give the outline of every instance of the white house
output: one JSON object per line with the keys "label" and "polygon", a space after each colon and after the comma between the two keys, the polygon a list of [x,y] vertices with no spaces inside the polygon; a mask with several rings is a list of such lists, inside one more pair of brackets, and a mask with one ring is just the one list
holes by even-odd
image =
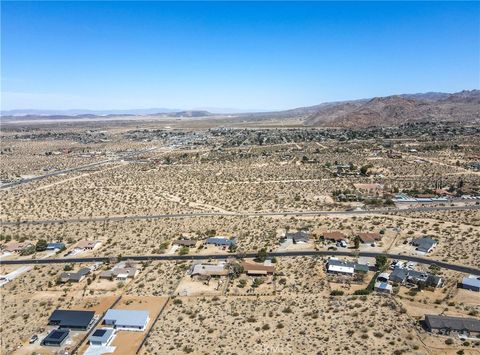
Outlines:
{"label": "white house", "polygon": [[109,309],[106,313],[103,320],[103,324],[112,326],[118,330],[144,331],[149,321],[149,315],[148,311],[140,310],[129,310]]}

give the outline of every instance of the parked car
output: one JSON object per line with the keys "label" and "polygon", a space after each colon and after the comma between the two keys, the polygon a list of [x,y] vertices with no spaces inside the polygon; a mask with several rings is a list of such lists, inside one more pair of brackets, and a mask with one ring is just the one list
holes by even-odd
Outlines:
{"label": "parked car", "polygon": [[34,335],[30,338],[29,343],[31,344],[35,343],[38,339],[38,335]]}

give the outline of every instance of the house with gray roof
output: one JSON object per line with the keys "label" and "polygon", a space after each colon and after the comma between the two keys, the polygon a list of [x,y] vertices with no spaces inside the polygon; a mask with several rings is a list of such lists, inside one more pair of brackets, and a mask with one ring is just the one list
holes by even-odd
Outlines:
{"label": "house with gray roof", "polygon": [[309,239],[309,232],[304,230],[300,230],[302,231],[292,232],[286,232],[285,235],[284,239],[289,240],[291,240],[294,244],[299,243],[308,243]]}
{"label": "house with gray roof", "polygon": [[461,283],[457,286],[460,288],[467,289],[476,292],[480,292],[480,276],[470,275],[468,277],[464,277]]}
{"label": "house with gray roof", "polygon": [[90,336],[88,340],[90,345],[104,346],[108,346],[110,342],[111,342],[115,335],[115,330],[110,328],[99,328],[94,331]]}
{"label": "house with gray roof", "polygon": [[227,247],[234,246],[236,243],[235,239],[229,239],[225,237],[212,237],[208,238],[205,244],[208,245],[213,245],[219,247]]}
{"label": "house with gray roof", "polygon": [[109,325],[118,330],[143,331],[145,330],[149,321],[149,315],[148,311],[142,310],[111,309],[108,309],[106,313],[103,320],[103,324],[108,326]]}
{"label": "house with gray roof", "polygon": [[425,286],[426,287],[439,287],[443,284],[443,280],[440,276],[431,274],[426,272],[422,272],[414,270],[410,270],[405,268],[395,267],[389,277],[389,281],[402,284],[408,283]]}
{"label": "house with gray roof", "polygon": [[451,333],[455,333],[462,337],[476,336],[480,335],[480,320],[475,318],[458,317],[454,317],[438,315],[425,315],[425,325],[428,331],[446,335],[450,335]]}
{"label": "house with gray roof", "polygon": [[427,236],[426,236],[412,240],[411,244],[416,247],[416,250],[423,253],[428,253],[432,251],[437,245],[437,241]]}
{"label": "house with gray roof", "polygon": [[91,271],[91,268],[85,267],[80,269],[76,272],[65,272],[61,273],[59,277],[59,281],[62,283],[71,282],[79,282],[83,280]]}

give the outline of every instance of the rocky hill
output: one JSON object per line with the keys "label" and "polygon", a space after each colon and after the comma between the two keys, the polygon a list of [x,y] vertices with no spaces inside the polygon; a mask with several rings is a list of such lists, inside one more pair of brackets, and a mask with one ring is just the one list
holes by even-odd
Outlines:
{"label": "rocky hill", "polygon": [[438,93],[381,97],[377,97],[366,101],[345,102],[320,108],[305,119],[304,123],[308,126],[342,127],[355,128],[374,126],[397,126],[404,123],[414,121],[480,121],[480,90],[471,90],[447,95]]}

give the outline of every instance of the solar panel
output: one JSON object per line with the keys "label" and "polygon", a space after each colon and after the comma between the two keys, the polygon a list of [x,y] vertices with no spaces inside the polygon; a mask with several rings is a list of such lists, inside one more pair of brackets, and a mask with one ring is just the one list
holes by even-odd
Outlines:
{"label": "solar panel", "polygon": [[101,337],[105,334],[107,330],[103,329],[97,329],[93,334],[93,336],[97,337]]}

